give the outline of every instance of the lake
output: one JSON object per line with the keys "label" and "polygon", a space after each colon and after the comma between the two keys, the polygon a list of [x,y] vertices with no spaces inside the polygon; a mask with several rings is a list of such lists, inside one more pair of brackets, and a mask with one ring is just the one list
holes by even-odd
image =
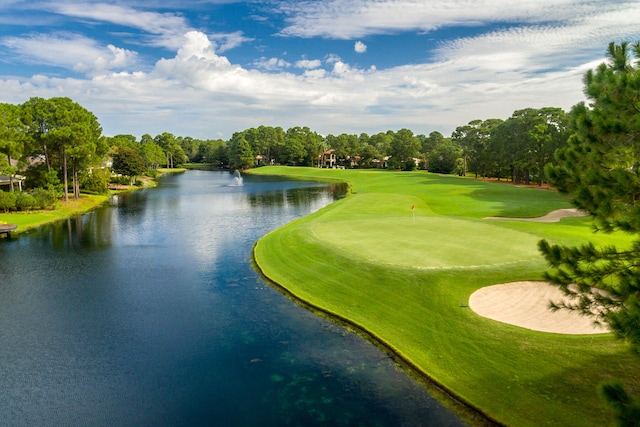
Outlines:
{"label": "lake", "polygon": [[343,187],[246,176],[240,186],[228,172],[190,171],[160,178],[158,188],[114,196],[111,203],[90,213],[0,241],[0,425],[27,426],[456,426],[465,425],[374,345],[339,326],[300,307],[263,281],[251,264],[253,243],[268,231],[317,210],[344,194]]}

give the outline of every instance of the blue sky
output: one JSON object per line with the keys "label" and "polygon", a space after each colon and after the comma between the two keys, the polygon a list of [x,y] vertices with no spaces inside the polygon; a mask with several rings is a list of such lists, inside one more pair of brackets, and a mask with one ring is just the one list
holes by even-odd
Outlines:
{"label": "blue sky", "polygon": [[328,0],[324,1],[142,0],[123,1],[60,0],[0,1],[0,102],[21,103],[32,97],[68,96],[96,114],[106,135],[171,133],[199,138],[229,138],[234,132],[261,125],[288,127],[305,125],[322,134],[367,133],[408,128],[418,134],[439,131],[448,137],[455,128],[475,119],[508,118],[516,109],[551,106],[567,109],[583,100],[582,75],[603,61],[609,41],[640,41],[640,1],[599,0]]}

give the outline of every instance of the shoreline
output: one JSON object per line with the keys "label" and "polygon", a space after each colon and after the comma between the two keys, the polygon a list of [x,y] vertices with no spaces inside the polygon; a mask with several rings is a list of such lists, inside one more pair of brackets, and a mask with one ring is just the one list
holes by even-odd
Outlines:
{"label": "shoreline", "polygon": [[[447,229],[424,235],[411,229],[411,212],[405,206],[415,205],[425,217],[464,214],[461,210],[476,193],[463,190],[486,191],[484,201],[475,202],[468,217],[487,225],[486,216],[500,214],[511,217],[540,216],[566,207],[566,200],[552,192],[531,190],[508,186],[500,188],[492,183],[468,184],[468,180],[419,173],[389,174],[382,172],[332,171],[275,167],[271,171],[263,167],[258,174],[291,176],[316,181],[331,178],[349,182],[349,196],[318,211],[276,229],[260,238],[253,251],[254,261],[273,286],[298,304],[353,331],[390,355],[403,369],[432,391],[437,399],[450,406],[464,405],[463,414],[476,414],[479,418],[461,419],[472,424],[515,425],[539,425],[531,421],[538,418],[575,426],[600,425],[608,420],[607,408],[594,391],[597,382],[618,374],[603,374],[596,381],[589,372],[596,367],[593,356],[612,357],[624,364],[630,363],[626,378],[633,378],[640,367],[627,352],[624,344],[614,340],[611,334],[583,335],[549,334],[485,318],[469,309],[468,298],[478,288],[515,281],[540,280],[545,267],[537,256],[530,261],[506,270],[493,268],[491,263],[470,275],[461,269],[442,272],[420,270],[408,271],[402,258],[394,258],[400,267],[389,270],[382,265],[370,265],[370,251],[355,257],[358,249],[354,244],[341,246],[335,235],[342,235],[373,247],[383,240],[371,228],[408,236],[402,240],[410,250],[432,251],[427,242],[439,237]],[[503,229],[544,237],[557,227],[561,237],[576,240],[579,233],[591,238],[591,231],[583,220],[556,225],[530,221],[530,225],[517,221],[504,225],[491,225],[496,235],[488,235],[496,242],[484,255],[498,256],[508,240],[501,238]],[[562,393],[585,402],[580,411],[564,402],[547,398],[555,393]],[[324,240],[313,233],[327,231],[329,226],[335,231]],[[570,364],[558,354],[569,351],[576,357]],[[625,237],[597,237],[593,240],[598,244]],[[492,197],[506,200],[499,208],[487,202]],[[574,374],[569,381],[557,373],[573,369]],[[391,257],[403,251],[392,245],[386,249]],[[373,214],[394,220],[369,221]],[[570,237],[563,234],[567,225],[572,227]],[[535,252],[535,245],[526,241],[529,252]],[[452,183],[460,190],[450,195]],[[326,280],[327,268],[332,272]],[[576,371],[575,363],[582,367]]]}
{"label": "shoreline", "polygon": [[256,256],[256,250],[262,238],[254,244],[251,262],[263,280],[296,304],[349,330],[374,345],[389,356],[395,363],[427,389],[433,398],[456,414],[464,422],[472,426],[485,427],[504,427],[507,425],[502,423],[478,407],[470,403],[435,379],[410,359],[377,335],[350,319],[308,301],[298,296],[291,290],[267,276],[262,269]]}
{"label": "shoreline", "polygon": [[[59,202],[58,208],[51,210],[43,210],[24,212],[16,212],[6,213],[0,212],[0,221],[17,225],[16,229],[12,230],[11,234],[12,238],[28,232],[40,227],[68,219],[76,215],[81,215],[92,211],[109,202],[110,198],[114,195],[153,188],[157,185],[157,179],[166,173],[180,173],[187,170],[184,168],[169,169],[161,168],[158,175],[154,178],[146,177],[142,180],[145,185],[141,186],[119,186],[115,189],[109,189],[108,193],[103,195],[83,193],[78,201],[70,200],[67,202]],[[23,220],[37,215],[44,217],[34,221]]]}

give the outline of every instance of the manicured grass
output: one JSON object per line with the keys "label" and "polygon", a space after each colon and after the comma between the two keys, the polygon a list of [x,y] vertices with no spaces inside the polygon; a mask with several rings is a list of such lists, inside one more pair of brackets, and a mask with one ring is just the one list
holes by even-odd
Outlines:
{"label": "manicured grass", "polygon": [[539,216],[555,209],[570,207],[567,199],[555,192],[416,172],[361,171],[268,167],[251,172],[350,182],[353,195],[264,236],[255,247],[256,262],[267,276],[299,299],[366,330],[420,371],[472,406],[504,424],[516,426],[610,425],[611,413],[596,393],[597,384],[616,377],[636,387],[640,378],[640,363],[624,344],[608,334],[599,336],[571,336],[536,332],[481,318],[466,307],[470,294],[480,287],[517,280],[539,279],[547,267],[536,248],[537,241],[544,237],[558,243],[576,244],[590,239],[599,244],[628,244],[628,236],[592,235],[588,218],[571,218],[548,224],[514,221],[484,221],[485,216]]}

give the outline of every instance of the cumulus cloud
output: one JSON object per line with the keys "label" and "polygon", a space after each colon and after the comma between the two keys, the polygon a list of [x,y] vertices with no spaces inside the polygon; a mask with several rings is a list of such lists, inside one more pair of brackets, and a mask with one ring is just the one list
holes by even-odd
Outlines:
{"label": "cumulus cloud", "polygon": [[270,58],[268,59],[263,57],[253,63],[257,68],[271,71],[275,71],[290,67],[291,65],[290,63],[282,59],[278,58]]}
{"label": "cumulus cloud", "polygon": [[[471,9],[467,0],[376,0],[331,0],[326,2],[308,1],[282,2],[287,25],[278,35],[292,37],[320,37],[355,40],[370,34],[382,35],[408,31],[428,31],[446,26],[478,26],[485,23],[495,24],[490,31],[477,31],[475,36],[449,40],[430,47],[429,62],[363,69],[330,52],[315,53],[323,59],[302,59],[291,63],[270,54],[241,66],[222,54],[250,40],[243,33],[213,34],[193,30],[181,15],[138,11],[127,7],[99,4],[90,7],[67,2],[50,6],[63,15],[102,22],[110,22],[139,29],[154,40],[143,40],[175,52],[145,66],[136,63],[137,53],[75,34],[36,35],[0,39],[1,45],[32,61],[86,71],[90,78],[56,78],[39,75],[19,80],[10,78],[0,79],[0,92],[5,102],[22,102],[30,96],[52,96],[64,93],[96,113],[106,133],[159,133],[163,131],[205,138],[221,134],[228,138],[233,132],[260,124],[286,126],[306,125],[323,134],[341,132],[370,132],[407,127],[419,134],[437,130],[445,134],[473,119],[505,118],[518,108],[556,106],[567,109],[582,99],[582,74],[602,61],[607,42],[624,37],[634,41],[640,37],[637,23],[640,19],[637,2],[618,1],[594,4],[591,0],[478,0]],[[355,52],[366,44],[354,43]]]}
{"label": "cumulus cloud", "polygon": [[[304,124],[321,133],[350,132],[370,132],[407,127],[424,134],[436,129],[446,134],[457,126],[476,118],[507,117],[517,108],[551,106],[568,107],[579,100],[583,68],[577,68],[533,77],[522,70],[514,69],[504,73],[498,79],[489,66],[473,68],[459,58],[445,59],[435,63],[396,67],[382,70],[356,68],[334,55],[327,57],[325,63],[331,67],[329,71],[322,69],[320,60],[303,60],[295,65],[307,67],[302,76],[285,72],[262,72],[241,67],[215,52],[214,44],[203,32],[191,31],[182,37],[181,45],[174,57],[158,60],[152,71],[105,73],[89,79],[56,79],[37,75],[23,82],[0,81],[0,91],[9,102],[23,102],[25,96],[48,96],[62,92],[96,113],[107,133],[122,133],[123,129],[135,134],[170,132],[204,138],[220,132],[229,137],[232,133],[256,124],[268,124],[286,127]],[[252,125],[245,121],[249,116]]]}
{"label": "cumulus cloud", "polygon": [[357,41],[354,46],[354,51],[358,53],[362,53],[366,52],[367,49],[367,45],[360,41]]}
{"label": "cumulus cloud", "polygon": [[137,53],[126,49],[120,48],[110,44],[106,46],[100,46],[96,41],[77,34],[69,33],[55,33],[53,34],[35,34],[25,37],[7,37],[0,40],[0,44],[12,50],[30,62],[66,68],[85,73],[91,74],[108,70],[123,69],[136,63]]}
{"label": "cumulus cloud", "polygon": [[319,60],[314,60],[302,59],[304,60],[300,60],[295,63],[296,67],[300,68],[309,69],[314,69],[320,67],[323,63]]}

